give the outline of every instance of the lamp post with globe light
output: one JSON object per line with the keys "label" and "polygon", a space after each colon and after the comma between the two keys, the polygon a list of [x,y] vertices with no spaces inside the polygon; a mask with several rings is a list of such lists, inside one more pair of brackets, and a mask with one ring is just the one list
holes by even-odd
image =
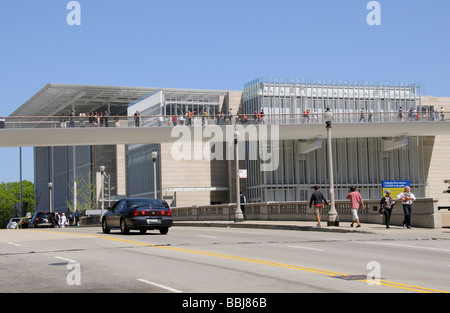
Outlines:
{"label": "lamp post with globe light", "polygon": [[333,163],[331,131],[332,127],[333,113],[330,108],[327,108],[324,117],[326,124],[328,143],[328,165],[329,169],[330,191],[329,189],[330,195],[330,209],[328,214],[328,218],[327,225],[330,226],[339,226],[339,217],[335,205],[334,181]]}
{"label": "lamp post with globe light", "polygon": [[49,193],[49,208],[51,214],[53,212],[52,197],[52,193],[53,183],[51,182],[48,183]]}
{"label": "lamp post with globe light", "polygon": [[152,153],[153,167],[153,176],[154,194],[154,198],[156,199],[158,198],[157,193],[157,172],[156,174],[157,168],[156,163],[158,156],[158,152],[155,150],[154,149]]}
{"label": "lamp post with globe light", "polygon": [[244,218],[243,213],[240,206],[240,177],[239,158],[239,154],[238,150],[240,133],[237,129],[235,129],[234,134],[235,165],[236,169],[235,173],[236,185],[236,207],[234,223],[240,223],[244,221]]}
{"label": "lamp post with globe light", "polygon": [[101,202],[102,200],[101,209],[101,217],[103,217],[105,208],[104,206],[105,200],[105,196],[104,192],[105,186],[105,175],[106,167],[103,165],[100,166],[101,178]]}

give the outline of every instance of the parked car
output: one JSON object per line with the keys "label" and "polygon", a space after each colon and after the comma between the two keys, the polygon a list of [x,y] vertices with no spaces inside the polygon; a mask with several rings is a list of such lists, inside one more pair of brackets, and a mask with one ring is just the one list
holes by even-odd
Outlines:
{"label": "parked car", "polygon": [[128,234],[132,230],[139,230],[143,235],[148,230],[159,230],[160,233],[164,235],[168,233],[169,228],[173,225],[172,211],[167,202],[154,199],[124,199],[119,201],[102,216],[102,227],[103,233],[110,233],[111,229],[120,229],[122,234]]}
{"label": "parked car", "polygon": [[18,224],[18,228],[23,229],[25,229],[29,228],[29,224],[31,220],[31,218],[29,217],[23,217]]}
{"label": "parked car", "polygon": [[21,219],[19,218],[12,218],[7,225],[7,229],[17,229],[19,223]]}
{"label": "parked car", "polygon": [[36,212],[31,219],[31,220],[28,226],[31,228],[52,228],[54,227],[55,217],[55,213],[53,212]]}

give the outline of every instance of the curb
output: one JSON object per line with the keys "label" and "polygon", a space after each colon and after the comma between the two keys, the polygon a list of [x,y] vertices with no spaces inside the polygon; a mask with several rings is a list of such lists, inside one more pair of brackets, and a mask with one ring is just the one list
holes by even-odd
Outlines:
{"label": "curb", "polygon": [[339,228],[321,227],[290,225],[266,224],[253,224],[239,223],[213,222],[215,223],[207,222],[174,222],[172,226],[187,227],[209,227],[232,228],[238,228],[261,229],[286,230],[299,231],[308,231],[323,232],[346,233],[350,233],[354,232],[359,233],[374,234],[374,232],[358,230],[345,229]]}

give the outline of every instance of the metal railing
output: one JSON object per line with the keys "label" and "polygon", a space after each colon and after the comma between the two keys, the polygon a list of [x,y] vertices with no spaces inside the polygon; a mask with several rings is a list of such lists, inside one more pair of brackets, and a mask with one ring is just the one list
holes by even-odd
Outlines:
{"label": "metal railing", "polygon": [[[245,204],[245,209],[248,220],[289,221],[315,221],[314,208],[310,208],[309,201],[287,201],[285,202],[272,202],[250,203]],[[213,205],[201,205],[186,207],[176,207],[172,208],[175,221],[233,221],[235,216],[236,203]],[[430,198],[420,198],[415,201],[414,206],[415,213],[414,224],[419,227],[432,228],[438,228],[442,227],[442,219],[437,206],[438,200]],[[364,199],[365,207],[360,209],[358,213],[361,222],[366,223],[383,224],[383,217],[378,211],[380,207],[380,199]],[[341,222],[349,224],[352,220],[352,216],[350,204],[349,200],[336,200],[335,205]],[[404,216],[401,204],[397,204],[392,212],[391,221],[391,225],[402,225]],[[326,223],[329,207],[325,206],[323,210],[322,220]]]}
{"label": "metal railing", "polygon": [[[9,117],[0,118],[0,129],[64,128],[121,128],[154,127],[196,126],[245,124],[286,125],[311,124],[325,124],[324,113],[313,113],[289,114],[281,113],[279,114],[266,114],[262,115],[258,114],[218,115],[194,115],[190,118],[184,115],[168,115],[164,116],[160,115],[148,115],[136,117],[132,116],[84,117],[57,116]],[[347,113],[334,113],[333,119],[333,123],[337,124],[350,123],[388,123],[411,122],[446,122],[445,117],[445,113],[427,112],[420,112],[416,113],[404,112],[401,115],[397,112],[355,112]]]}

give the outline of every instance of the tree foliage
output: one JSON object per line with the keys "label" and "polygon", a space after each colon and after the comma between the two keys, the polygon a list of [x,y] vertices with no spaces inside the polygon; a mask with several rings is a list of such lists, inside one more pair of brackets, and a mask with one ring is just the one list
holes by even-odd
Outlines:
{"label": "tree foliage", "polygon": [[[77,204],[75,209],[73,201],[75,193],[73,182],[69,186],[71,198],[72,200],[70,201],[66,198],[66,204],[70,211],[70,212],[74,213],[76,210],[82,214],[87,210],[91,210],[95,209],[97,205],[95,200],[95,196],[96,186],[82,175],[77,175],[75,182],[76,182],[77,188],[76,195],[77,193]],[[91,177],[90,173],[87,177]]]}
{"label": "tree foliage", "polygon": [[[5,228],[11,218],[16,217],[24,217],[22,216],[14,216],[13,205],[20,202],[20,182],[13,182],[11,183],[0,183],[0,228]],[[29,181],[22,181],[22,195],[23,207],[26,208],[26,212],[22,212],[17,214],[23,215],[27,212],[34,213],[34,184]]]}
{"label": "tree foliage", "polygon": [[[444,190],[443,193],[450,193],[450,186],[446,189],[448,190]],[[444,183],[449,184],[450,184],[450,179],[446,180],[444,180]]]}

